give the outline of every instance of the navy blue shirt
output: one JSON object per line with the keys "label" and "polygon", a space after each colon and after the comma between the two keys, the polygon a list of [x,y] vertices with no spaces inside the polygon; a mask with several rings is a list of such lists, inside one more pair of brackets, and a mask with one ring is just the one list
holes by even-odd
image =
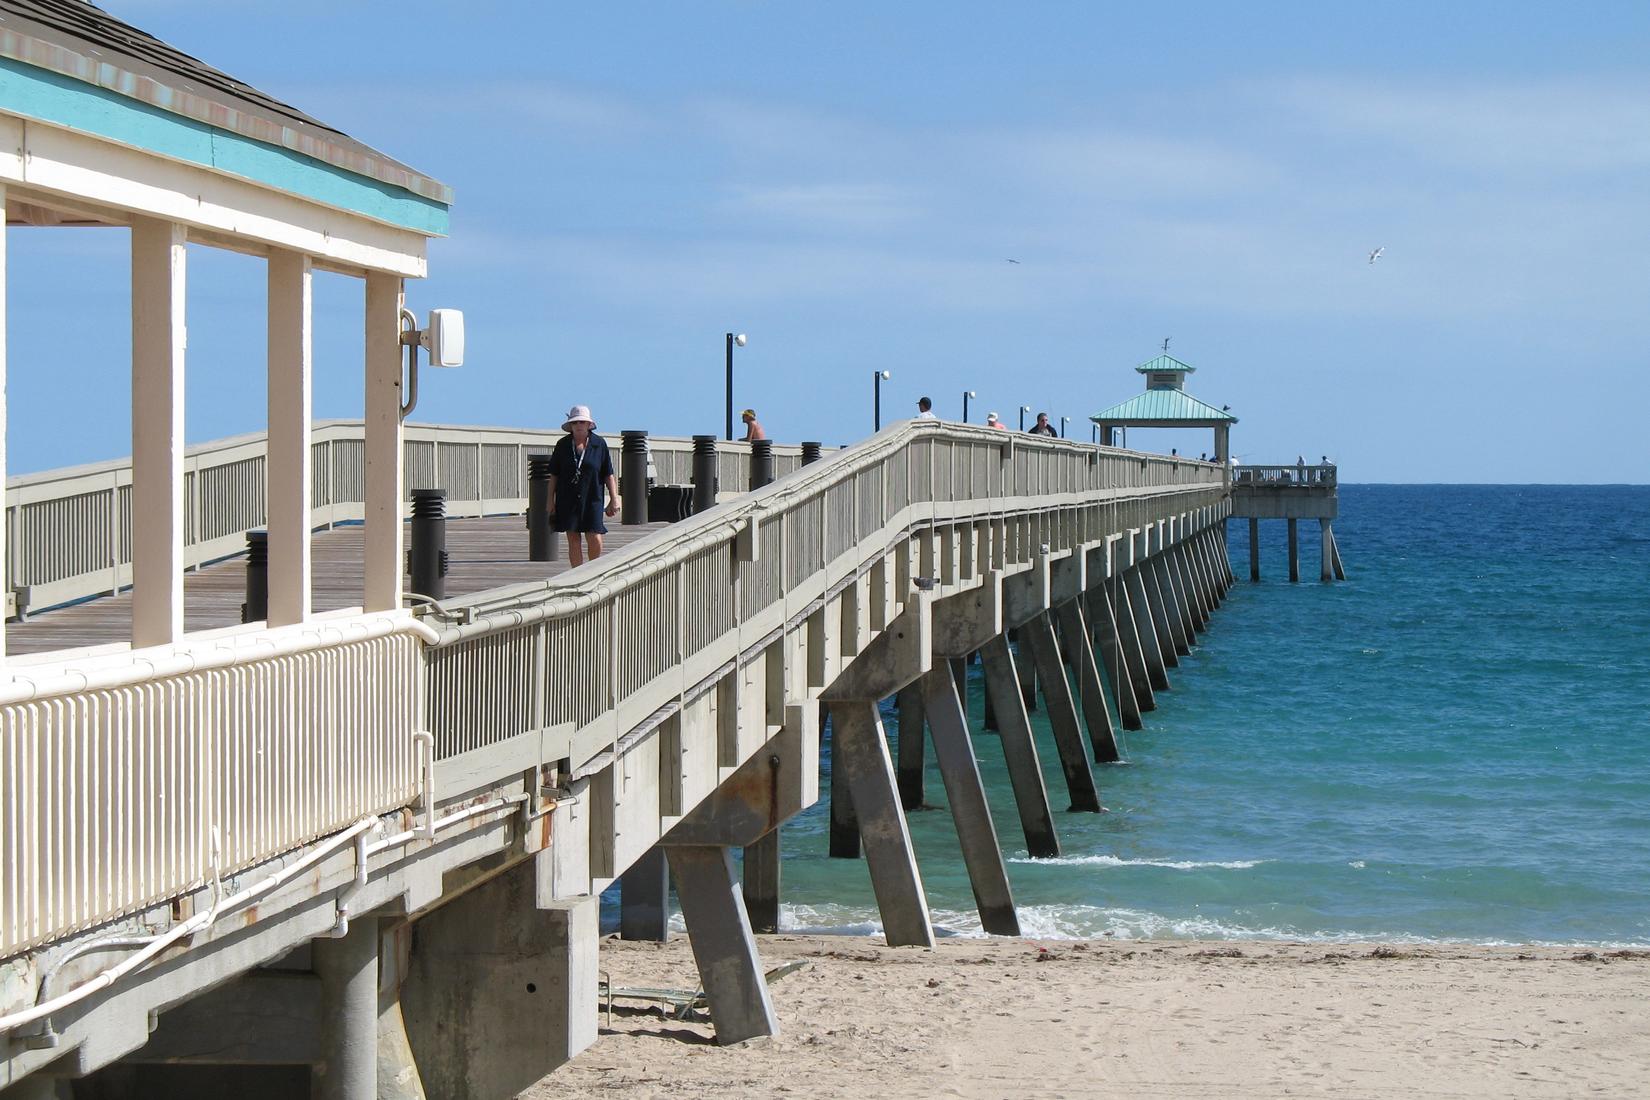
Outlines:
{"label": "navy blue shirt", "polygon": [[605,491],[606,479],[615,475],[607,443],[598,434],[591,432],[582,456],[576,451],[571,434],[558,440],[551,454],[550,473],[556,478],[556,497],[553,524],[556,530],[604,533]]}

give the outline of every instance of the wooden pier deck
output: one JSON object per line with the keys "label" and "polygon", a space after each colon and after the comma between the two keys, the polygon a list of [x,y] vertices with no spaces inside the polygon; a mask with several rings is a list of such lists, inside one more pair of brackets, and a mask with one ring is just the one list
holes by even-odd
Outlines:
{"label": "wooden pier deck", "polygon": [[[565,542],[558,536],[558,560],[547,562],[528,561],[528,535],[522,515],[448,520],[446,542],[449,555],[447,595],[454,596],[553,576],[568,570]],[[131,596],[128,590],[33,615],[25,622],[7,624],[6,652],[16,655],[126,642],[131,635]],[[363,585],[363,526],[346,525],[313,533],[313,610],[324,611],[361,605]],[[236,556],[188,573],[185,580],[185,624],[190,632],[238,625],[245,592],[245,557]],[[666,527],[664,522],[625,527],[611,521],[604,549],[610,553]]]}

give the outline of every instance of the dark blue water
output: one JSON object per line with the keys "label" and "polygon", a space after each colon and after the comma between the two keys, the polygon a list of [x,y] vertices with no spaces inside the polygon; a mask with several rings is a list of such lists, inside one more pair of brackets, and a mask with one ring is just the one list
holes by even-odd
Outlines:
{"label": "dark blue water", "polygon": [[[1232,561],[1240,581],[1140,732],[1127,734],[1128,763],[1098,770],[1107,815],[1056,813],[1064,853],[1059,860],[1028,860],[997,744],[977,733],[977,748],[1027,934],[1545,942],[1650,943],[1650,487],[1344,486],[1337,536],[1350,581],[1318,584],[1316,523],[1302,524],[1302,584],[1287,583],[1283,523],[1262,523],[1264,582],[1247,583],[1247,523],[1231,523]],[[789,927],[867,931],[877,923],[864,862],[827,859],[824,802],[785,828],[785,918]],[[909,819],[931,906],[943,927],[964,934],[978,929],[939,777],[930,766],[927,798],[938,807]],[[1057,760],[1040,715],[1034,715],[1052,801],[1065,806]],[[970,680],[970,711],[977,731],[982,699],[977,668]]]}

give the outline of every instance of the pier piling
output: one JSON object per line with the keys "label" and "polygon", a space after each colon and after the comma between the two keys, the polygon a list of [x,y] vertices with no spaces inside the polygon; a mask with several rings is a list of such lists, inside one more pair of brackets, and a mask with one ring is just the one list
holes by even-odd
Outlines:
{"label": "pier piling", "polygon": [[755,842],[744,847],[742,861],[742,891],[752,931],[759,934],[772,934],[780,931],[781,866],[782,860],[781,829],[775,827]]}
{"label": "pier piling", "polygon": [[907,811],[922,809],[924,802],[924,742],[923,735],[925,720],[924,696],[918,685],[914,684],[901,690],[896,697],[898,716],[897,760],[898,784],[902,806]]}
{"label": "pier piling", "polygon": [[694,957],[709,1007],[717,1042],[725,1046],[757,1037],[778,1034],[778,1024],[740,889],[736,882],[730,849],[722,846],[670,846],[667,851]]}
{"label": "pier piling", "polygon": [[1050,725],[1070,796],[1070,810],[1080,812],[1100,812],[1102,808],[1099,793],[1091,771],[1069,682],[1061,662],[1057,638],[1049,613],[1045,612],[1020,627],[1020,635],[1029,650],[1029,659],[1035,663]]}
{"label": "pier piling", "polygon": [[669,871],[664,849],[656,845],[638,859],[620,878],[620,935],[623,940],[666,942],[669,937]]}
{"label": "pier piling", "polygon": [[999,724],[999,734],[1028,851],[1035,858],[1057,857],[1060,851],[1046,789],[1028,717],[1022,703],[1013,655],[1004,636],[1000,635],[980,647],[988,696],[993,700]]}
{"label": "pier piling", "polygon": [[1057,613],[1062,639],[1077,680],[1079,696],[1094,758],[1097,763],[1112,763],[1120,760],[1110,709],[1096,664],[1080,600],[1072,600],[1061,606]]}
{"label": "pier piling", "polygon": [[1287,526],[1287,541],[1289,581],[1293,583],[1299,582],[1298,520],[1292,517],[1286,520]]}

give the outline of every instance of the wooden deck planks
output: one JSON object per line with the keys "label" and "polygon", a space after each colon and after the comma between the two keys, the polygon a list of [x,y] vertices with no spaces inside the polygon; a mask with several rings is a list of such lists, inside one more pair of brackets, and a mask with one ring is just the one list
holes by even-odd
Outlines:
{"label": "wooden deck planks", "polygon": [[[565,541],[558,535],[558,560],[547,563],[529,562],[527,530],[522,516],[448,520],[446,536],[449,556],[448,597],[552,576],[567,570]],[[131,594],[129,590],[58,609],[38,613],[25,622],[6,625],[6,653],[25,654],[130,641],[131,628]],[[315,531],[312,541],[312,609],[319,612],[361,605],[363,584],[363,529],[359,524]],[[238,624],[244,596],[245,560],[241,555],[185,575],[185,630],[202,631]],[[604,548],[610,553],[666,527],[662,522],[628,527],[612,523]]]}

